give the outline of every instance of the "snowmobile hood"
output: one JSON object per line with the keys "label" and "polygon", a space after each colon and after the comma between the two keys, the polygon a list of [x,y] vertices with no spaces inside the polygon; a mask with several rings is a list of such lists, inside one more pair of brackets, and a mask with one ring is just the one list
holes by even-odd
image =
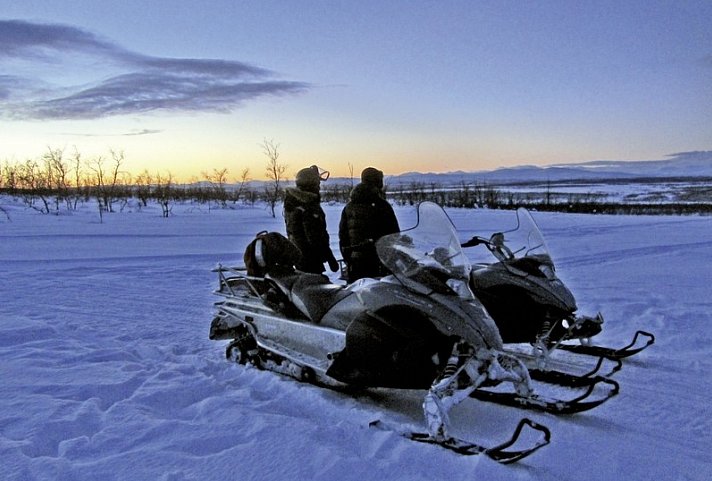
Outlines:
{"label": "snowmobile hood", "polygon": [[418,294],[437,300],[439,304],[447,306],[451,315],[443,315],[434,316],[433,321],[441,332],[462,337],[477,346],[500,348],[502,344],[496,325],[480,301],[476,299],[469,286],[469,279],[472,267],[460,244],[454,225],[441,207],[431,202],[424,202],[418,206],[418,224],[413,228],[382,237],[376,242],[376,248],[381,261],[405,288]]}
{"label": "snowmobile hood", "polygon": [[[556,275],[555,266],[541,231],[529,212],[522,207],[516,210],[516,226],[511,229],[493,233],[489,238],[476,236],[465,244],[466,246],[485,245],[489,252],[488,259],[496,258],[497,262],[492,263],[486,262],[472,273],[474,284],[483,287],[498,285],[523,285],[541,302],[566,312],[574,312],[577,308],[575,298],[571,292]],[[473,254],[478,256],[487,251],[481,250]]]}

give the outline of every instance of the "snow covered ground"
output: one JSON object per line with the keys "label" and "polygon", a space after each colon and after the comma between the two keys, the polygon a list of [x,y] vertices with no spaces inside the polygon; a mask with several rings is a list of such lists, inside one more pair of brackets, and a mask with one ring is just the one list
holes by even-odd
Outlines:
{"label": "snow covered ground", "polygon": [[633,202],[637,201],[662,203],[669,202],[679,202],[678,197],[687,190],[707,186],[709,183],[699,182],[662,182],[658,183],[642,182],[630,182],[622,185],[603,182],[596,183],[590,182],[573,183],[569,182],[555,183],[548,184],[544,182],[534,185],[515,185],[503,186],[499,188],[505,195],[509,192],[521,194],[536,194],[540,196],[547,194],[563,197],[570,196],[588,196],[600,202]]}
{"label": "snow covered ground", "polygon": [[[638,328],[654,332],[658,342],[628,362],[616,376],[622,393],[597,409],[577,415],[558,417],[468,400],[454,409],[451,416],[460,436],[494,444],[508,438],[520,417],[528,416],[552,429],[552,443],[516,465],[502,466],[484,457],[464,457],[367,427],[369,422],[379,418],[420,428],[422,392],[381,390],[354,398],[252,368],[231,364],[224,359],[224,343],[208,340],[216,279],[211,270],[218,262],[239,265],[244,247],[256,232],[264,229],[284,231],[280,214],[274,220],[263,207],[208,211],[204,206],[175,206],[172,218],[162,219],[157,208],[105,215],[102,224],[94,207],[59,216],[47,216],[28,209],[7,197],[0,197],[0,228],[0,475],[5,480],[419,480],[712,480],[712,288],[712,221],[707,217],[631,217],[534,213],[557,263],[558,272],[577,297],[582,313],[603,312],[607,324],[598,341],[621,347]],[[465,240],[475,233],[473,221],[487,231],[513,219],[513,212],[449,210]],[[338,252],[336,234],[341,205],[325,206],[334,250]],[[402,227],[414,225],[414,208],[404,206],[396,211]]]}

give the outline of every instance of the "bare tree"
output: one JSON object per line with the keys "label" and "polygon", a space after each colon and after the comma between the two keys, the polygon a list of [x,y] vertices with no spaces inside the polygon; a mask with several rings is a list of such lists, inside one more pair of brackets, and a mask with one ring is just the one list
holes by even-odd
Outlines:
{"label": "bare tree", "polygon": [[161,176],[160,173],[156,175],[155,182],[154,196],[162,207],[162,216],[168,218],[172,208],[170,204],[174,197],[173,189],[173,176],[169,171],[166,176]]}
{"label": "bare tree", "polygon": [[[23,201],[30,207],[46,214],[50,213],[50,202],[49,195],[51,191],[49,184],[49,178],[47,172],[43,170],[36,160],[27,159],[24,164],[19,165],[19,183],[23,193]],[[35,201],[38,197],[42,201],[42,205],[39,209],[35,205]]]}
{"label": "bare tree", "polygon": [[284,175],[288,166],[280,163],[279,160],[278,144],[275,144],[273,140],[265,140],[262,145],[263,151],[267,157],[268,161],[266,169],[267,177],[271,182],[265,186],[265,197],[270,207],[272,218],[276,217],[275,212],[276,203],[282,198],[282,189],[281,184],[284,179]]}
{"label": "bare tree", "polygon": [[99,156],[86,162],[87,166],[93,173],[93,179],[89,182],[94,185],[95,190],[100,212],[106,209],[108,210],[106,194],[106,189],[105,185],[106,181],[105,176],[104,157]]}
{"label": "bare tree", "polygon": [[111,174],[110,194],[113,199],[121,200],[121,211],[127,205],[130,195],[126,186],[130,185],[131,175],[127,172],[121,171],[120,168],[124,161],[124,151],[109,150],[113,160],[113,168]]}
{"label": "bare tree", "polygon": [[211,197],[217,200],[222,208],[227,208],[227,193],[226,189],[228,168],[224,168],[222,169],[213,169],[212,173],[205,172],[201,173],[210,185]]}
{"label": "bare tree", "polygon": [[101,208],[109,212],[113,212],[113,202],[119,197],[121,184],[122,181],[128,174],[120,170],[122,164],[124,160],[124,153],[121,151],[110,150],[113,162],[111,169],[107,171],[104,165],[106,159],[100,156],[87,162],[88,167],[94,172],[94,177],[93,182],[97,192],[96,196]]}
{"label": "bare tree", "polygon": [[67,207],[71,209],[71,203],[69,199],[69,191],[70,187],[69,178],[69,168],[64,159],[64,151],[61,149],[52,149],[48,147],[48,151],[44,154],[43,158],[45,166],[45,173],[47,180],[47,187],[50,192],[54,192],[55,200],[55,211],[59,213],[59,203],[66,200]]}
{"label": "bare tree", "polygon": [[246,194],[249,187],[248,184],[251,180],[249,174],[249,168],[244,168],[241,172],[239,180],[238,190],[236,191],[234,196],[235,202],[239,201],[241,197],[242,197]]}
{"label": "bare tree", "polygon": [[74,186],[75,192],[70,207],[72,210],[76,210],[78,202],[80,198],[80,191],[82,184],[81,157],[79,152],[75,147],[75,151],[73,161],[72,171],[74,179]]}
{"label": "bare tree", "polygon": [[7,190],[10,194],[14,195],[18,187],[19,179],[19,169],[17,164],[11,164],[6,160],[2,170],[0,173],[0,177],[2,180],[2,187]]}
{"label": "bare tree", "polygon": [[151,175],[146,168],[135,179],[136,192],[139,202],[139,207],[146,207],[151,194],[151,187],[153,180]]}

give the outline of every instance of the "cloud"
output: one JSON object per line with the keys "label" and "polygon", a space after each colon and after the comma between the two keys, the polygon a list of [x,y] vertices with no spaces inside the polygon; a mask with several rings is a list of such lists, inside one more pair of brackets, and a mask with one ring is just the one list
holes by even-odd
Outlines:
{"label": "cloud", "polygon": [[137,130],[122,134],[124,136],[135,136],[150,135],[160,133],[162,132],[162,130],[152,129],[140,129],[142,130]]}
{"label": "cloud", "polygon": [[686,152],[679,152],[671,154],[666,155],[666,157],[669,157],[673,160],[687,160],[708,159],[712,162],[712,151],[688,151]]}
{"label": "cloud", "polygon": [[50,51],[82,51],[93,52],[97,54],[122,50],[108,42],[103,41],[91,33],[69,26],[54,24],[39,24],[16,20],[2,20],[0,24],[0,42],[3,46],[0,57],[30,56],[43,57]]}
{"label": "cloud", "polygon": [[[42,24],[14,20],[0,22],[0,65],[7,74],[0,76],[0,117],[12,119],[93,119],[111,116],[163,111],[204,112],[230,112],[247,102],[266,95],[292,95],[308,91],[311,87],[308,83],[275,79],[274,72],[237,61],[213,59],[169,58],[150,56],[130,51],[78,28],[64,25]],[[73,66],[62,71],[69,72],[68,79],[58,79],[56,67],[46,68],[59,61]],[[80,61],[86,61],[90,66],[78,82],[76,75],[82,71]],[[43,73],[40,77],[24,75],[22,67]],[[61,85],[62,80],[70,83]]]}
{"label": "cloud", "polygon": [[108,134],[84,133],[63,132],[63,134],[68,136],[91,137],[96,137],[119,136],[123,137],[132,136],[140,136],[147,135],[158,134],[163,132],[163,130],[157,129],[137,129],[124,133]]}

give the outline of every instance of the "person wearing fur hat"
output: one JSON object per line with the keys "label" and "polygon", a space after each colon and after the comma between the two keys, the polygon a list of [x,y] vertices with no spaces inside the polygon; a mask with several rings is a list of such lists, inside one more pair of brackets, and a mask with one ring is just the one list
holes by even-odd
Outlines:
{"label": "person wearing fur hat", "polygon": [[339,240],[340,250],[347,267],[347,282],[351,283],[361,278],[368,277],[379,277],[389,274],[378,258],[375,247],[375,243],[380,237],[400,231],[398,222],[392,207],[385,198],[383,190],[383,172],[373,167],[368,167],[361,172],[361,182],[350,192],[350,199],[342,212],[339,227]]}
{"label": "person wearing fur hat", "polygon": [[329,236],[327,231],[325,214],[320,205],[320,183],[323,177],[320,173],[317,166],[313,165],[298,172],[295,179],[296,187],[289,187],[285,189],[284,214],[288,238],[302,251],[302,259],[296,264],[296,268],[304,272],[321,274],[325,272],[324,263],[328,263],[331,272],[336,272],[339,266],[331,250]]}

